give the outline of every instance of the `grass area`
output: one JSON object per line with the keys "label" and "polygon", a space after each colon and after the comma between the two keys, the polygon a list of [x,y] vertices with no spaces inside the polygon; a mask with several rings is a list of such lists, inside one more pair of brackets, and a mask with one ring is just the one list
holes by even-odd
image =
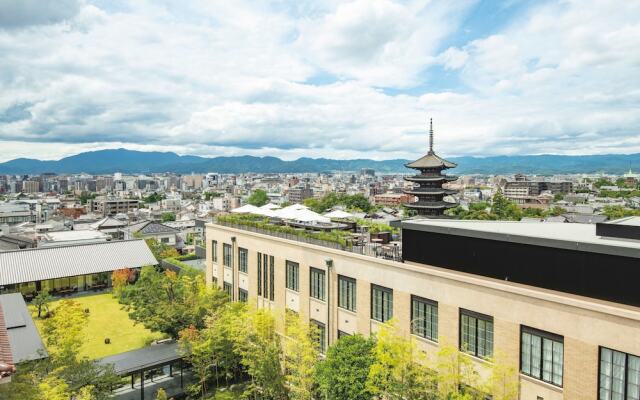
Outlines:
{"label": "grass area", "polygon": [[[89,315],[85,331],[85,340],[79,354],[94,359],[143,347],[152,340],[161,338],[161,334],[152,332],[139,324],[135,325],[128,315],[126,311],[122,310],[121,306],[111,293],[90,295],[72,298],[80,304],[83,309],[89,308]],[[37,319],[37,312],[33,306],[32,311],[38,329],[42,328],[43,320]],[[50,308],[54,310],[59,300],[51,303]],[[111,344],[104,344],[104,338],[110,338]]]}

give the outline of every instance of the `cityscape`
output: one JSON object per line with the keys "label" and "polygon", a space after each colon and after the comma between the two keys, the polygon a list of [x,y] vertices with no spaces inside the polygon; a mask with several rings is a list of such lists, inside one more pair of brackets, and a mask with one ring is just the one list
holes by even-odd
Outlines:
{"label": "cityscape", "polygon": [[0,2],[0,71],[0,194],[0,400],[204,399],[227,400],[640,400],[640,146],[638,130],[638,55],[640,8],[634,1],[617,7],[607,2],[466,2],[363,0],[336,2],[113,2],[67,0],[58,2]]}

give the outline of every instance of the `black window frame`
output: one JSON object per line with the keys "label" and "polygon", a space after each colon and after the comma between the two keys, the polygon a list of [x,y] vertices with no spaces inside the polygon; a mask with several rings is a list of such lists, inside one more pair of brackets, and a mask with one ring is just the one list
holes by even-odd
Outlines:
{"label": "black window frame", "polygon": [[249,295],[247,290],[240,288],[238,290],[238,301],[243,302],[248,302],[248,295]]}
{"label": "black window frame", "polygon": [[233,286],[232,284],[225,281],[223,281],[223,291],[230,297],[228,298],[232,298],[233,290]]}
{"label": "black window frame", "polygon": [[[417,336],[434,342],[438,342],[439,320],[439,314],[438,302],[436,301],[419,296],[411,295],[411,312],[410,329],[411,333]],[[429,332],[429,325],[425,319],[415,315],[416,309],[414,303],[420,303],[427,307],[431,307],[430,330]],[[421,334],[421,329],[425,333]],[[435,308],[435,314],[433,311]]]}
{"label": "black window frame", "polygon": [[275,257],[271,255],[270,257],[269,255],[269,299],[270,301],[274,301],[275,297]]}
{"label": "black window frame", "polygon": [[[629,378],[630,374],[629,361],[630,357],[636,358],[640,360],[640,356],[622,351],[617,350],[604,346],[599,346],[598,353],[598,373],[597,400],[611,400],[611,392],[609,392],[609,396],[602,397],[602,380],[603,376],[602,367],[603,360],[602,362],[603,349],[611,352],[612,362],[613,364],[613,357],[616,352],[624,356],[624,372],[623,391],[622,395],[624,400],[629,400],[629,384],[630,386]],[[640,366],[637,371],[638,375],[638,380],[640,383]],[[613,376],[609,377],[612,381]]]}
{"label": "black window frame", "polygon": [[[353,312],[356,312],[357,308],[357,279],[342,275],[338,275],[338,306],[339,308]],[[343,293],[343,283],[344,281],[347,291],[346,295]],[[346,305],[345,303],[343,300],[346,300]]]}
{"label": "black window frame", "polygon": [[[370,305],[371,310],[370,314],[372,320],[384,323],[388,321],[393,318],[393,289],[382,286],[381,285],[371,284]],[[374,291],[379,291],[383,294],[381,304],[381,315],[379,319],[375,314],[376,310],[374,304]],[[385,315],[385,311],[387,311],[385,308],[385,294],[391,297],[386,300],[390,308],[388,308],[387,315]]]}
{"label": "black window frame", "polygon": [[318,343],[317,342],[318,347],[318,351],[322,354],[326,354],[326,341],[327,343],[326,336],[327,332],[326,328],[326,324],[323,323],[314,319],[310,319],[311,324],[316,326],[318,333],[317,337]]}
{"label": "black window frame", "polygon": [[212,262],[217,264],[218,262],[218,242],[217,240],[213,240],[211,241],[212,245]]}
{"label": "black window frame", "polygon": [[[313,267],[310,267],[309,280],[310,278],[310,297],[314,299],[322,301],[326,301],[326,272],[325,270]],[[320,277],[321,275],[321,280],[318,281],[322,283],[314,287],[314,275]]]}
{"label": "black window frame", "polygon": [[248,273],[248,256],[249,252],[246,248],[238,247],[238,258],[239,262],[238,267],[239,272],[246,273]]}
{"label": "black window frame", "polygon": [[[495,340],[494,341],[495,332],[494,319],[492,316],[465,309],[460,309],[459,314],[459,350],[465,353],[482,359],[485,359],[493,357]],[[476,319],[474,336],[475,338],[474,350],[471,351],[463,346],[463,316],[465,316]],[[479,354],[478,350],[479,348],[479,321],[483,321],[485,323],[491,323],[491,346],[489,354]],[[486,343],[486,336],[485,341]]]}
{"label": "black window frame", "polygon": [[233,264],[233,247],[232,245],[227,243],[223,243],[223,266],[225,267],[232,268]]}
{"label": "black window frame", "polygon": [[262,296],[263,292],[262,281],[263,277],[262,276],[263,272],[262,271],[262,254],[261,252],[257,252],[257,292],[258,296]]}
{"label": "black window frame", "polygon": [[[521,325],[520,332],[520,373],[527,376],[554,386],[562,388],[564,380],[564,337],[560,335],[523,325]],[[533,365],[532,361],[533,357],[533,353],[530,348],[530,358],[529,362],[530,368],[530,372],[524,371],[524,335],[527,334],[540,338],[539,349],[540,358],[537,366],[539,374],[537,375],[531,372]],[[554,342],[562,344],[562,366],[560,372],[560,383],[555,382],[556,371],[554,370],[555,362],[553,348]],[[544,363],[545,361],[544,353],[545,347],[545,339],[552,342],[551,357],[551,379],[545,379]],[[531,349],[534,343],[530,343]]]}
{"label": "black window frame", "polygon": [[285,265],[286,270],[285,272],[286,288],[295,292],[299,292],[299,284],[300,278],[299,280],[300,272],[299,263],[290,260],[286,260]]}

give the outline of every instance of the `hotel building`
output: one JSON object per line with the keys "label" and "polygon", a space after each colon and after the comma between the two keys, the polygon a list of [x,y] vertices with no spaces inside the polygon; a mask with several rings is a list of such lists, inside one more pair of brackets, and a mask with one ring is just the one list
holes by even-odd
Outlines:
{"label": "hotel building", "polygon": [[289,308],[319,327],[324,348],[345,334],[374,334],[384,322],[394,318],[403,333],[413,338],[432,360],[443,344],[456,345],[469,356],[481,376],[487,376],[491,357],[499,358],[519,371],[520,400],[640,399],[640,221],[634,218],[596,225],[552,223],[532,224],[514,222],[419,219],[402,221],[402,262],[362,255],[338,248],[308,243],[291,236],[282,237],[252,228],[213,222],[206,225],[207,281],[228,292],[233,299],[273,310],[279,315]]}

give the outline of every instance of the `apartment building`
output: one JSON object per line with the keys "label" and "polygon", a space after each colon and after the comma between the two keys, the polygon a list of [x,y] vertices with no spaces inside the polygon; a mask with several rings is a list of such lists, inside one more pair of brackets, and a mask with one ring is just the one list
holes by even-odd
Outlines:
{"label": "apartment building", "polygon": [[135,199],[115,198],[97,198],[91,201],[91,211],[102,216],[113,216],[120,213],[125,214],[131,211],[137,210],[139,207],[139,201]]}
{"label": "apartment building", "polygon": [[526,224],[517,222],[430,220],[403,221],[403,263],[381,259],[212,223],[207,225],[207,281],[227,291],[234,299],[274,310],[278,316],[290,308],[320,328],[323,346],[331,345],[343,335],[375,333],[383,323],[394,317],[403,333],[413,338],[430,358],[434,358],[443,342],[457,346],[469,356],[481,376],[488,376],[489,358],[498,358],[520,371],[521,400],[637,399],[640,380],[640,263],[640,220],[632,219],[598,226],[581,224]]}

